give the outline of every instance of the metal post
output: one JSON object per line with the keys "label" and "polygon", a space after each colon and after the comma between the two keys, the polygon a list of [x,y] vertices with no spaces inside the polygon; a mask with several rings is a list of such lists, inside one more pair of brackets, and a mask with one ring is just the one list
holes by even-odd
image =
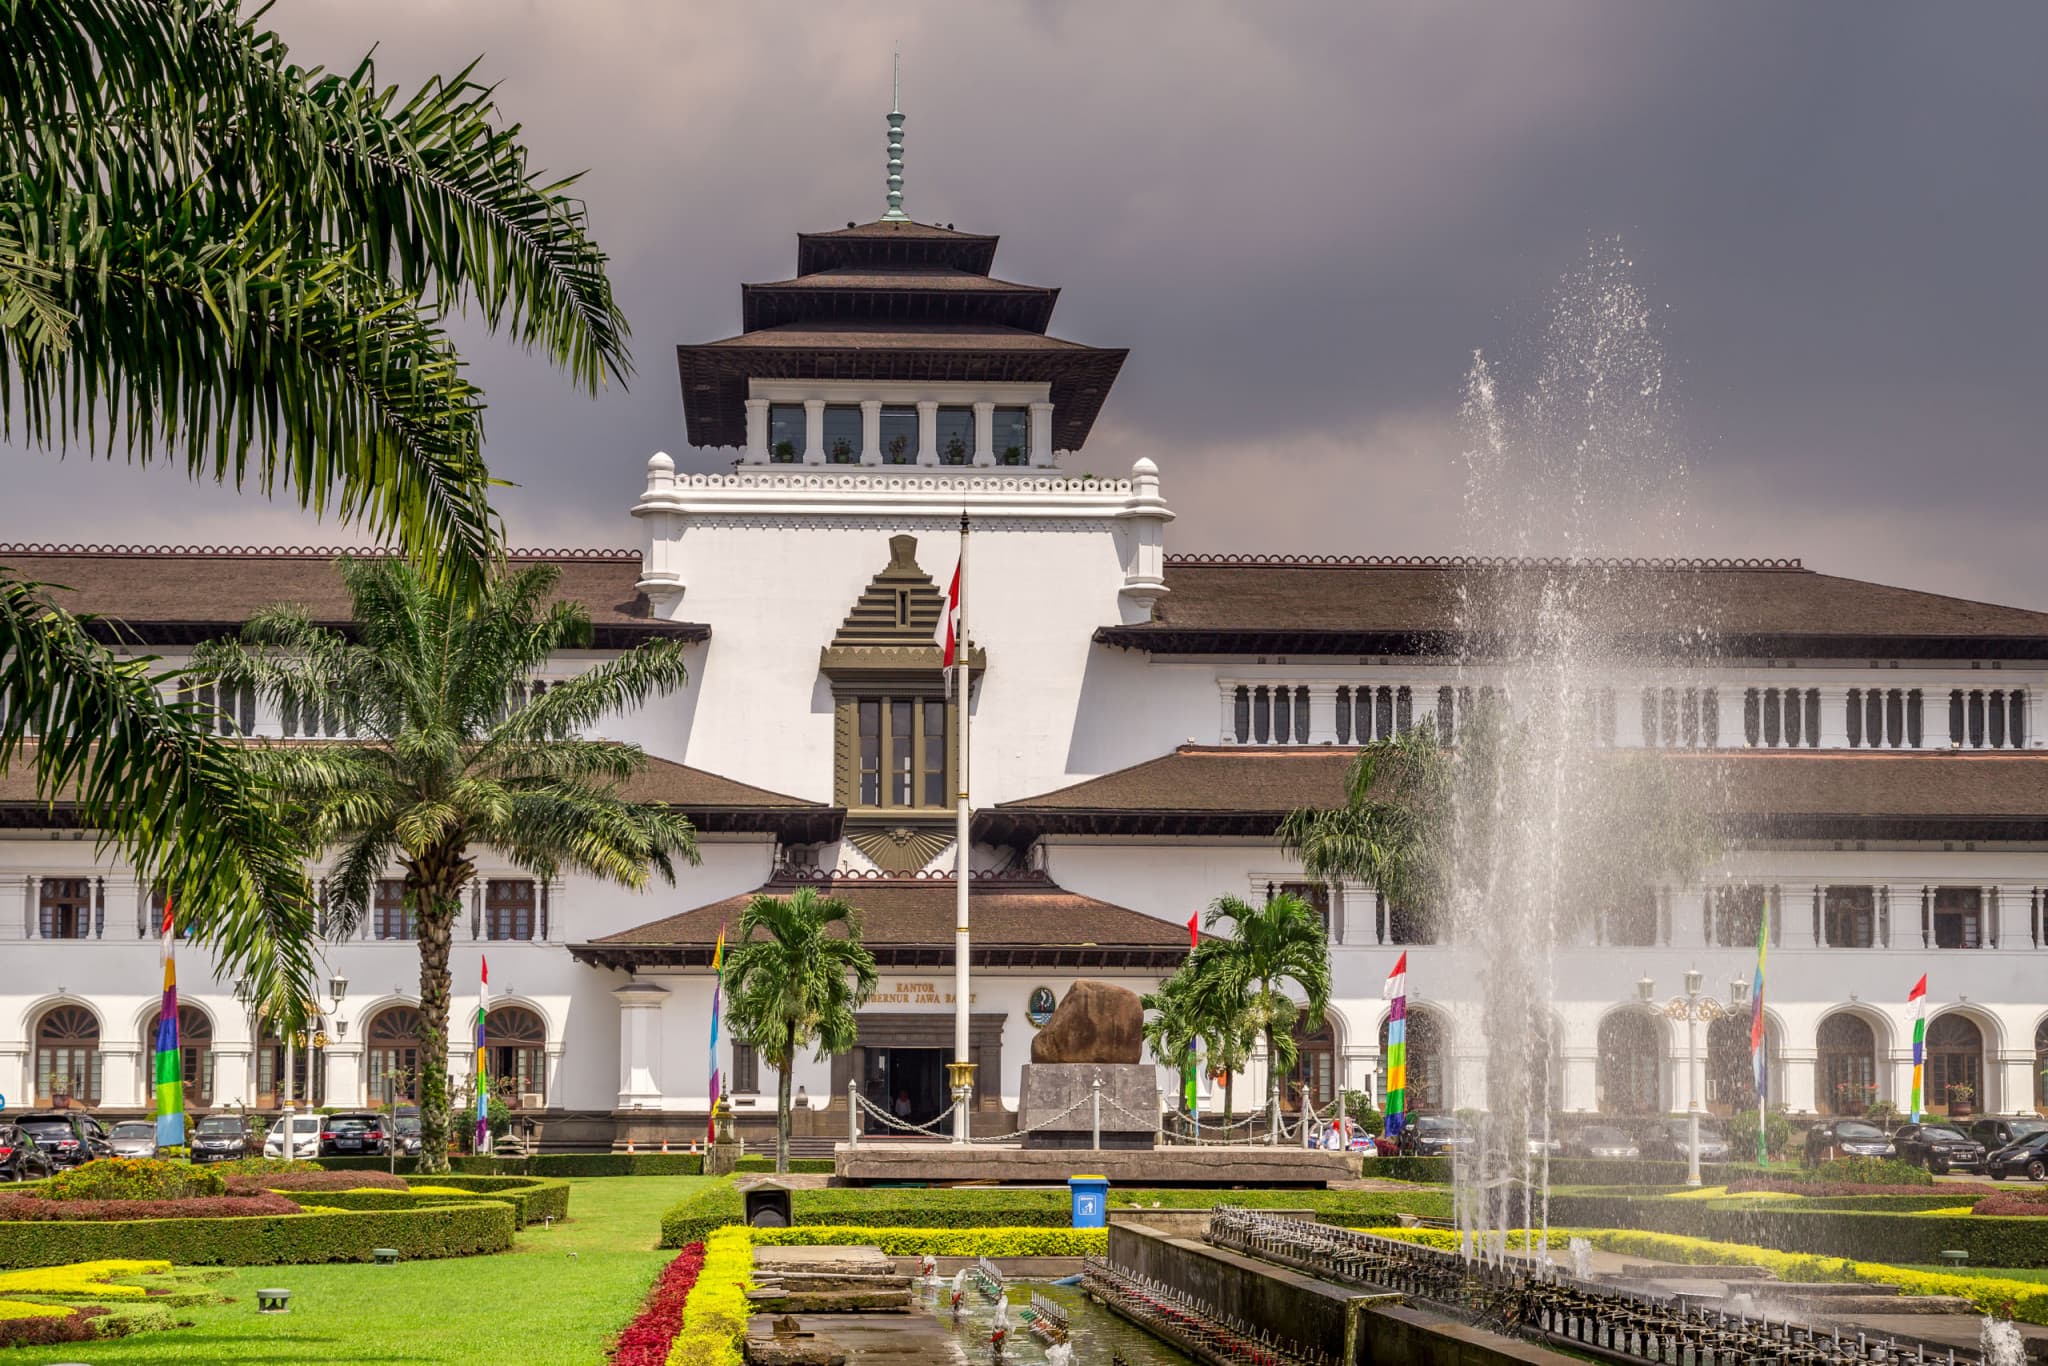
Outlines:
{"label": "metal post", "polygon": [[[1688,1141],[1689,1145],[1687,1186],[1698,1189],[1702,1184],[1699,1153],[1700,1139],[1699,1119],[1701,1111],[1699,1066],[1697,1052],[1697,1023],[1699,1016],[1699,998],[1697,990],[1689,989],[1687,1007],[1688,1070]],[[1759,1123],[1764,1119],[1760,1112]]]}
{"label": "metal post", "polygon": [[282,1110],[283,1137],[282,1144],[282,1158],[288,1162],[293,1160],[295,1143],[293,1098],[294,1100],[293,1074],[295,1059],[294,1041],[291,1032],[288,1028],[285,1032],[284,1100]]}
{"label": "metal post", "polygon": [[850,1078],[848,1089],[849,1117],[849,1146],[857,1146],[860,1136],[860,1127],[858,1097],[858,1082]]}
{"label": "metal post", "polygon": [[971,829],[969,782],[969,720],[971,708],[971,674],[966,613],[968,586],[967,559],[969,522],[963,509],[960,526],[958,626],[954,652],[953,680],[959,736],[957,768],[958,788],[956,818],[956,878],[954,1091],[956,1100],[954,1142],[963,1145],[970,1141],[970,1107],[965,1096],[971,1080],[970,1005],[970,941]]}
{"label": "metal post", "polygon": [[1092,1116],[1091,1149],[1100,1150],[1101,1116],[1101,1079],[1099,1075],[1091,1081],[1092,1097]]}

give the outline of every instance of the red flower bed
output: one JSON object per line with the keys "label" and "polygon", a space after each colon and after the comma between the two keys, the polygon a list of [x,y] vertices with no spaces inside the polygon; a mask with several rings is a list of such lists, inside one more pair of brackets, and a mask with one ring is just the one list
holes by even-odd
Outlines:
{"label": "red flower bed", "polygon": [[662,1271],[640,1313],[620,1336],[611,1360],[613,1366],[664,1366],[674,1337],[679,1331],[685,1302],[701,1271],[706,1253],[703,1242],[686,1245]]}
{"label": "red flower bed", "polygon": [[408,1189],[406,1179],[387,1172],[360,1171],[297,1170],[281,1172],[232,1174],[225,1179],[229,1194],[259,1194],[266,1191],[340,1191],[372,1188],[404,1191]]}
{"label": "red flower bed", "polygon": [[1796,1180],[1776,1177],[1743,1177],[1726,1186],[1728,1193],[1774,1192],[1813,1196],[1910,1195],[1915,1196],[1954,1195],[1957,1203],[2001,1192],[2001,1188],[1986,1184],[1900,1185]]}
{"label": "red flower bed", "polygon": [[90,1320],[107,1312],[105,1308],[98,1306],[83,1306],[62,1317],[41,1317],[0,1320],[0,1348],[24,1346],[41,1346],[94,1339],[95,1335]]}
{"label": "red flower bed", "polygon": [[1974,1204],[1972,1212],[1979,1215],[2038,1216],[2048,1215],[2048,1192],[2026,1191],[2000,1191]]}
{"label": "red flower bed", "polygon": [[301,1207],[286,1197],[267,1193],[172,1200],[47,1200],[25,1195],[0,1195],[0,1221],[88,1221],[175,1218],[213,1218],[301,1213]]}

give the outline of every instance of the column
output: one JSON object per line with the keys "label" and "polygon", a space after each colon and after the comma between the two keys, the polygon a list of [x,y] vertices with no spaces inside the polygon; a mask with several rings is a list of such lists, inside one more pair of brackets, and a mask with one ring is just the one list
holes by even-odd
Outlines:
{"label": "column", "polygon": [[1826,686],[1821,688],[1821,716],[1820,749],[1840,749],[1848,747],[1846,723],[1846,700],[1848,690],[1846,686]]}
{"label": "column", "polygon": [[222,1043],[217,1039],[213,1048],[215,1108],[252,1103],[255,1093],[251,1066],[252,1056],[249,1044]]}
{"label": "column", "polygon": [[1780,883],[1780,910],[1782,933],[1782,946],[1787,949],[1811,949],[1821,946],[1821,939],[1816,936],[1816,898],[1819,892],[1818,885],[1813,883]]}
{"label": "column", "polygon": [[1782,1076],[1782,1094],[1774,1098],[1785,1105],[1790,1112],[1801,1114],[1817,1113],[1816,1093],[1817,1051],[1811,1048],[1793,1049],[1788,1047],[1781,1050]]}
{"label": "column", "polygon": [[1029,426],[1030,464],[1035,467],[1051,467],[1055,462],[1052,441],[1053,404],[1046,402],[1029,404]]}
{"label": "column", "polygon": [[866,466],[880,465],[882,461],[880,420],[882,404],[879,399],[861,400],[862,422],[862,451],[859,463]]}
{"label": "column", "polygon": [[661,1010],[669,991],[653,982],[635,981],[612,991],[619,1008],[620,1030],[620,1081],[617,1105],[620,1109],[659,1108],[663,1096],[659,1082]]}
{"label": "column", "polygon": [[936,427],[939,404],[933,400],[918,401],[916,407],[918,418],[918,450],[916,463],[921,466],[935,466],[939,464]]}
{"label": "column", "polygon": [[1566,1048],[1562,1054],[1564,1081],[1563,1109],[1577,1113],[1591,1113],[1597,1111],[1597,1050],[1578,1048]]}
{"label": "column", "polygon": [[1334,744],[1336,739],[1335,684],[1319,684],[1310,687],[1310,722],[1309,743],[1313,745]]}
{"label": "column", "polygon": [[1450,1095],[1446,1099],[1446,1109],[1455,1110],[1461,1108],[1483,1108],[1485,1102],[1487,1058],[1483,1052],[1459,1051],[1452,1056]]}
{"label": "column", "polygon": [[[31,879],[25,874],[0,875],[0,941],[18,940],[33,937],[34,915],[33,897],[29,889]],[[4,908],[11,906],[21,908],[22,914],[7,914]],[[18,1089],[14,1092],[0,1092],[0,1094],[23,1094]]]}
{"label": "column", "polygon": [[804,400],[806,414],[806,442],[801,462],[807,465],[819,465],[824,463],[823,425],[826,403],[823,398]]}
{"label": "column", "polygon": [[[1879,890],[1888,893],[1890,913],[1890,947],[1895,950],[1919,954],[1927,947],[1923,942],[1922,903],[1925,884],[1890,884]],[[1931,924],[1928,932],[1931,943]]]}
{"label": "column", "polygon": [[768,464],[771,457],[769,446],[769,401],[765,399],[749,398],[744,403],[746,418],[746,450],[744,461],[749,464]]}
{"label": "column", "polygon": [[1224,684],[1219,686],[1220,700],[1219,743],[1227,745],[1236,743],[1235,724],[1235,686],[1231,684]]}
{"label": "column", "polygon": [[2031,885],[2000,884],[1995,889],[1999,911],[1999,951],[2031,953],[2034,949],[2033,936],[2034,900]]}
{"label": "column", "polygon": [[561,1082],[561,1067],[566,1045],[560,1041],[552,1041],[545,1045],[544,1078],[545,1100],[548,1108],[561,1108],[564,1104],[558,1093]]}
{"label": "column", "polygon": [[994,402],[977,402],[972,405],[974,418],[974,448],[972,462],[975,467],[992,467],[995,463],[992,445],[992,419]]}
{"label": "column", "polygon": [[1378,909],[1378,895],[1375,890],[1360,884],[1347,882],[1339,885],[1336,894],[1342,905],[1343,944],[1354,946],[1371,946],[1377,943],[1376,928]]}
{"label": "column", "polygon": [[1686,885],[1670,887],[1671,932],[1668,944],[1675,948],[1702,948],[1706,945],[1705,922],[1706,909],[1712,889],[1698,885]]}
{"label": "column", "polygon": [[150,1106],[153,1098],[143,1095],[141,1071],[138,1067],[139,1042],[108,1042],[103,1038],[100,1053],[102,1071],[100,1105],[116,1107]]}
{"label": "column", "polygon": [[1901,1017],[1892,1019],[1891,1024],[1896,1037],[1902,1032],[1907,1044],[1902,1048],[1894,1048],[1890,1055],[1890,1092],[1881,1095],[1879,1099],[1888,1100],[1904,1115],[1909,1115],[1911,1107],[1913,1065],[1911,1043],[1911,1023]]}
{"label": "column", "polygon": [[360,1106],[367,1103],[363,1082],[364,1043],[360,1040],[346,1042],[335,1040],[330,1042],[325,1052],[327,1069],[327,1103],[332,1106]]}
{"label": "column", "polygon": [[34,1092],[28,1076],[29,1043],[0,1047],[0,1095],[20,1097],[22,1109],[33,1105]]}

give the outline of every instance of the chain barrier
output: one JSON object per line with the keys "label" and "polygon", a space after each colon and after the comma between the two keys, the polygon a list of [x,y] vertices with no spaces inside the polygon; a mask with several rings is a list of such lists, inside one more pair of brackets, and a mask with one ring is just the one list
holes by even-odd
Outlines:
{"label": "chain barrier", "polygon": [[855,1097],[862,1109],[890,1127],[901,1131],[921,1133],[931,1137],[950,1137],[950,1130],[941,1131],[936,1127],[951,1117],[959,1106],[957,1100],[933,1119],[923,1124],[916,1124],[893,1115],[877,1106],[865,1096],[855,1092]]}

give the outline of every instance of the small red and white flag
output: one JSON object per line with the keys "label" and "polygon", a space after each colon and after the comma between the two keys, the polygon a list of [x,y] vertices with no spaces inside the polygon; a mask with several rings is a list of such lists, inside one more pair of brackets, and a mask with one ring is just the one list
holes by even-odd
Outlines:
{"label": "small red and white flag", "polygon": [[935,631],[935,642],[942,651],[942,667],[950,669],[955,666],[959,632],[961,588],[960,566],[957,562],[944,611]]}

